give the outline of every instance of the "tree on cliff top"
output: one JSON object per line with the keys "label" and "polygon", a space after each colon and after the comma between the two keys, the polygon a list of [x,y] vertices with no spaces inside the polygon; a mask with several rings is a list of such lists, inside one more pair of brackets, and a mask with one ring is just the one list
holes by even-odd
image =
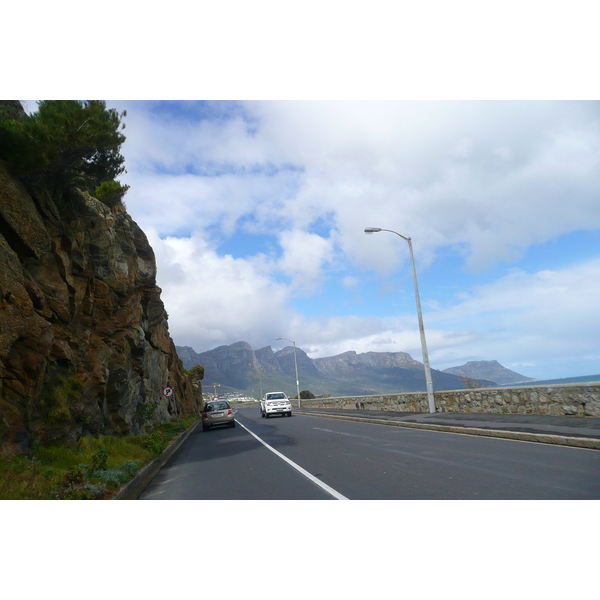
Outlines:
{"label": "tree on cliff top", "polygon": [[15,114],[5,110],[0,110],[0,157],[7,161],[19,176],[29,183],[45,185],[57,193],[74,185],[93,194],[103,184],[110,183],[110,194],[105,194],[108,203],[115,203],[115,197],[120,200],[128,188],[113,180],[125,171],[124,159],[119,150],[126,138],[121,131],[125,126],[120,122],[127,112],[119,113],[114,109],[107,109],[105,101],[93,100],[83,102],[72,100],[57,100],[53,101],[39,101],[37,113],[14,118]]}
{"label": "tree on cliff top", "polygon": [[204,378],[205,370],[201,365],[195,365],[189,372],[189,374],[194,380],[199,381],[203,379]]}

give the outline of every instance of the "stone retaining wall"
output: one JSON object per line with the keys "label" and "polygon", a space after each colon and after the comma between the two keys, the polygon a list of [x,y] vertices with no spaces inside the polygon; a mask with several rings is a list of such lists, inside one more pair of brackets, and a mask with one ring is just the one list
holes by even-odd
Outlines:
{"label": "stone retaining wall", "polygon": [[[434,393],[437,412],[516,414],[530,414],[560,416],[570,415],[600,417],[600,383],[596,383],[505,387],[442,391]],[[309,408],[330,408],[358,410],[384,410],[406,412],[429,412],[426,393],[422,392],[409,393],[329,398],[319,398],[308,400],[302,400],[302,406]]]}

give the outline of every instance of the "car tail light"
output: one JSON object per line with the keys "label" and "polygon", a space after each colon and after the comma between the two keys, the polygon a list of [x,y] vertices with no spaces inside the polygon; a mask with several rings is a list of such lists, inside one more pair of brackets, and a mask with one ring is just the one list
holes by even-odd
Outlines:
{"label": "car tail light", "polygon": [[230,407],[228,410],[228,415],[232,415],[233,413],[233,411]]}
{"label": "car tail light", "polygon": [[202,413],[202,418],[207,418],[207,413],[205,412]]}

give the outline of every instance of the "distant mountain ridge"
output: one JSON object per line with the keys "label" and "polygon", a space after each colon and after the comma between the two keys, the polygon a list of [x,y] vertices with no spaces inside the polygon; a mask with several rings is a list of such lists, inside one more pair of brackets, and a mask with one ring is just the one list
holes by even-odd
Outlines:
{"label": "distant mountain ridge", "polygon": [[470,361],[461,366],[444,369],[443,372],[459,376],[471,378],[481,378],[493,381],[500,385],[514,384],[535,381],[535,379],[527,377],[504,367],[495,360],[490,361]]}
{"label": "distant mountain ridge", "polygon": [[[370,352],[358,354],[352,350],[335,356],[312,359],[300,348],[296,348],[300,388],[318,394],[328,393],[334,396],[361,395],[422,391],[426,389],[423,364],[404,352]],[[187,370],[200,363],[205,368],[204,386],[208,391],[214,383],[220,386],[219,391],[241,391],[257,397],[268,390],[282,390],[292,396],[296,396],[294,355],[293,346],[288,346],[276,352],[269,346],[254,351],[247,342],[240,341],[230,345],[224,345],[202,353],[197,353],[190,347],[177,347],[178,354]],[[467,387],[466,377],[469,386],[482,387],[496,386],[517,376],[521,382],[534,380],[505,368],[496,361],[478,361],[443,371],[431,369],[434,390],[462,389]],[[484,377],[484,373],[493,373],[496,378]],[[461,373],[449,372],[453,369],[463,369]]]}
{"label": "distant mountain ridge", "polygon": [[350,351],[331,357],[326,357],[313,359],[316,367],[322,373],[334,373],[339,374],[343,372],[347,372],[358,365],[366,365],[379,368],[389,367],[412,368],[423,368],[422,364],[412,358],[409,354],[401,352],[390,353],[378,352],[371,352],[358,354],[354,351]]}

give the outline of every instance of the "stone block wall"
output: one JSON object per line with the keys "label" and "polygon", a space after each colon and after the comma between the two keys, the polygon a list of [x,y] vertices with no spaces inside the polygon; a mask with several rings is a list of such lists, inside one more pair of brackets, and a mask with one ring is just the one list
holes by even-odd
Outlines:
{"label": "stone block wall", "polygon": [[[441,391],[434,393],[437,412],[552,415],[550,416],[587,416],[600,417],[600,383],[540,385]],[[422,392],[409,393],[312,399],[302,401],[302,407],[317,408],[360,410],[384,410],[404,412],[429,412],[426,393]]]}

